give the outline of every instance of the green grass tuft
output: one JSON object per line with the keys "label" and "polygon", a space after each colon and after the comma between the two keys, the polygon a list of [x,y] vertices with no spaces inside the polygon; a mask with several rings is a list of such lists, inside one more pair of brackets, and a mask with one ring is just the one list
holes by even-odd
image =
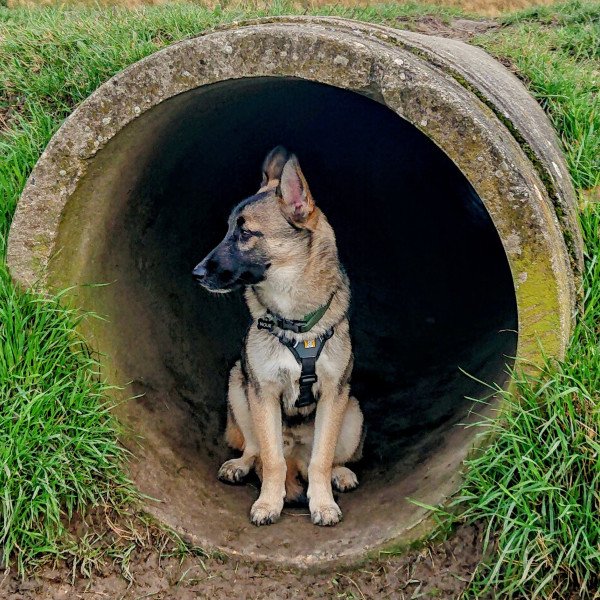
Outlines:
{"label": "green grass tuft", "polygon": [[28,562],[44,554],[60,554],[60,542],[66,532],[64,519],[95,505],[119,505],[135,495],[122,470],[125,452],[118,442],[107,396],[111,390],[98,378],[98,365],[90,355],[84,342],[74,331],[81,317],[60,305],[57,298],[44,298],[35,294],[18,292],[11,283],[5,267],[0,265],[0,488],[0,558],[6,565],[16,550],[20,569]]}
{"label": "green grass tuft", "polygon": [[487,436],[492,432],[494,442],[479,455],[467,462],[466,484],[453,504],[465,507],[461,520],[487,522],[488,542],[495,536],[497,547],[492,559],[481,566],[469,593],[477,599],[492,590],[502,598],[570,598],[575,591],[578,598],[589,598],[600,589],[600,351],[598,344],[600,299],[600,209],[591,207],[581,217],[587,244],[585,277],[585,311],[575,330],[572,342],[565,360],[561,363],[549,362],[537,377],[516,376],[514,393],[503,392],[505,404],[501,419],[483,423]]}
{"label": "green grass tuft", "polygon": [[509,60],[551,119],[564,145],[571,174],[576,188],[583,190],[593,188],[600,184],[600,3],[575,1],[553,7],[540,7],[519,13],[504,20],[511,25],[497,32],[479,37],[477,43],[493,54]]}

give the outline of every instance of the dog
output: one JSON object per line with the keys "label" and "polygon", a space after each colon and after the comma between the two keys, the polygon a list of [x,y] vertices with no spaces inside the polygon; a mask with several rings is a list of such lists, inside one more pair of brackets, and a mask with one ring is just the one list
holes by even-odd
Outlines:
{"label": "dog", "polygon": [[363,415],[358,402],[350,393],[350,379],[353,366],[353,357],[347,312],[350,300],[349,281],[339,261],[334,231],[323,213],[316,205],[296,156],[278,145],[264,159],[262,184],[257,193],[238,204],[229,215],[227,235],[192,271],[197,282],[211,292],[223,294],[242,287],[253,320],[244,341],[241,359],[233,366],[229,377],[226,440],[231,447],[242,452],[241,457],[226,461],[219,470],[219,479],[231,483],[240,483],[254,468],[261,481],[261,491],[250,512],[250,521],[257,526],[272,524],[279,519],[284,503],[307,499],[313,524],[332,527],[342,519],[342,513],[333,496],[333,488],[341,492],[352,490],[358,485],[357,475],[344,464],[361,458],[364,436]]}

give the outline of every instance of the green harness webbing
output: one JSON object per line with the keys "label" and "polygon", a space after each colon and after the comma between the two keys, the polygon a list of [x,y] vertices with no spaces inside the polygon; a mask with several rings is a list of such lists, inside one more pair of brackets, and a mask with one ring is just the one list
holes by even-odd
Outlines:
{"label": "green harness webbing", "polygon": [[333,326],[323,334],[312,340],[299,341],[290,339],[282,336],[278,333],[273,331],[275,327],[285,331],[291,331],[295,333],[307,333],[318,323],[328,309],[333,299],[333,294],[328,302],[314,311],[308,314],[301,320],[286,319],[270,312],[264,317],[258,318],[257,327],[268,331],[290,350],[301,367],[301,372],[299,382],[299,395],[294,405],[299,408],[312,405],[317,402],[312,390],[312,386],[318,379],[316,373],[316,363],[327,340],[332,337],[334,331]]}

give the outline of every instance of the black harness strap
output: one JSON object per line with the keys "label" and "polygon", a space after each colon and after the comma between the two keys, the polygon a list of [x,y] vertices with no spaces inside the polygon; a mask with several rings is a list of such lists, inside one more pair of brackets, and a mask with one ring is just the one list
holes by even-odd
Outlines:
{"label": "black harness strap", "polygon": [[[273,331],[276,327],[281,330],[297,333],[307,333],[318,323],[330,306],[337,291],[337,288],[331,296],[328,302],[299,320],[287,319],[268,311],[265,316],[261,317],[257,321],[257,328],[268,332],[275,337],[292,352],[301,368],[301,373],[299,382],[300,390],[295,406],[299,408],[308,406],[317,403],[311,388],[318,379],[316,373],[316,363],[327,340],[331,338],[334,332],[333,326],[316,339],[301,341],[291,340]],[[260,301],[255,291],[255,297]]]}
{"label": "black harness strap", "polygon": [[299,381],[299,395],[295,403],[296,408],[309,406],[317,402],[311,389],[313,384],[317,382],[316,367],[316,363],[327,340],[333,336],[333,327],[321,336],[313,340],[299,341],[280,337],[274,334],[282,344],[286,346],[292,353],[301,367],[301,373]]}

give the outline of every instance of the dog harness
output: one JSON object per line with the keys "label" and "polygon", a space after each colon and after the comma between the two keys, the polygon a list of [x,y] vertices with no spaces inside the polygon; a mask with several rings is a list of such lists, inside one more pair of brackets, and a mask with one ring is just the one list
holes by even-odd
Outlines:
{"label": "dog harness", "polygon": [[333,326],[316,339],[300,341],[289,339],[274,331],[275,326],[279,329],[296,333],[306,333],[315,326],[325,313],[329,307],[334,296],[332,296],[329,302],[306,316],[301,320],[286,319],[274,314],[269,311],[266,316],[258,319],[257,328],[266,330],[274,336],[291,351],[301,368],[299,383],[299,394],[294,406],[298,408],[309,406],[317,402],[312,390],[312,386],[318,379],[316,373],[316,363],[327,340],[331,338],[334,332]]}

